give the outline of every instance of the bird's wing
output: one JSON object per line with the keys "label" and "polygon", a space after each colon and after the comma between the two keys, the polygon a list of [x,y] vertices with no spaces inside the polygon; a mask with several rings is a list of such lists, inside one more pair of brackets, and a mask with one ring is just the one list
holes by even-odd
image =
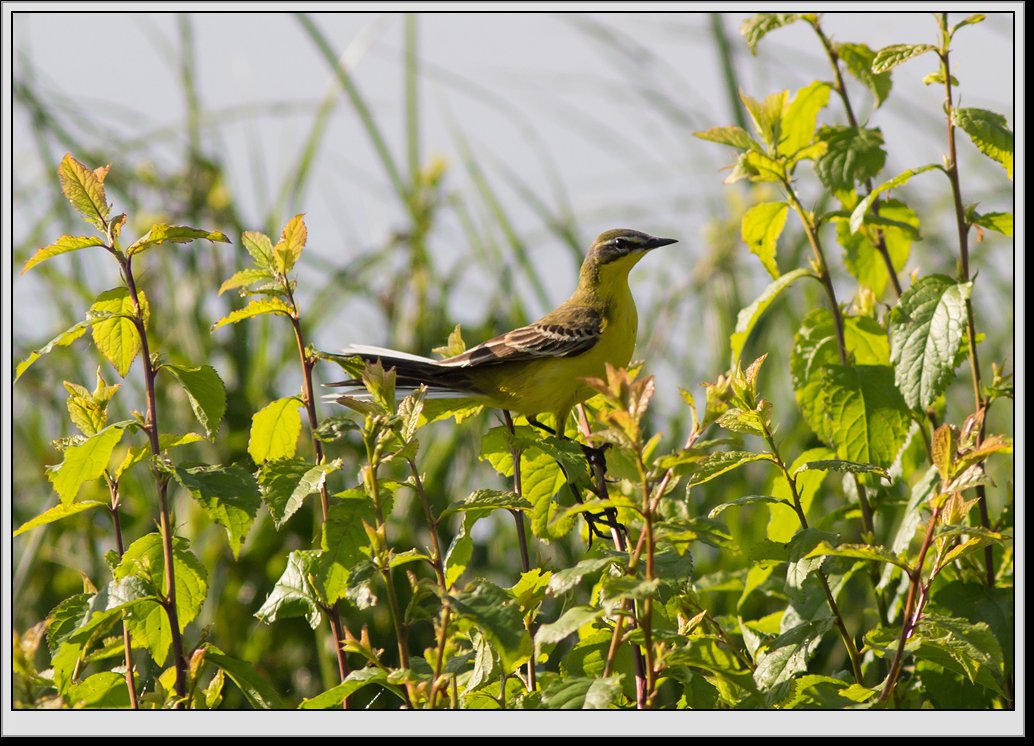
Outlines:
{"label": "bird's wing", "polygon": [[472,367],[507,362],[518,362],[547,357],[571,357],[582,353],[592,348],[600,338],[604,324],[603,315],[598,310],[587,307],[579,307],[567,310],[561,319],[554,313],[532,324],[513,330],[474,347],[459,355],[437,362],[440,367]]}

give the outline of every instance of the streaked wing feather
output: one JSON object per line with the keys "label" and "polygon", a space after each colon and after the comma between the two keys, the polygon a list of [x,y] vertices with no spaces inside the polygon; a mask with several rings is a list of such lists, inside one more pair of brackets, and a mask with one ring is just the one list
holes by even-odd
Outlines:
{"label": "streaked wing feather", "polygon": [[440,361],[439,365],[450,367],[468,367],[507,362],[516,362],[546,357],[571,357],[582,353],[592,348],[600,338],[602,331],[602,315],[592,309],[585,309],[573,318],[561,321],[547,317],[537,322],[514,330],[476,346],[457,356]]}

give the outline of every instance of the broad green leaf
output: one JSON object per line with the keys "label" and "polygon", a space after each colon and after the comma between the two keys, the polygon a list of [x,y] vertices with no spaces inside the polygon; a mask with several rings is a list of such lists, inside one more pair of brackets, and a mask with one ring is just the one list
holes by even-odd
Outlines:
{"label": "broad green leaf", "polygon": [[25,359],[19,363],[16,368],[14,382],[16,383],[25,371],[37,360],[51,351],[58,346],[67,346],[85,334],[86,330],[94,324],[98,323],[103,319],[97,318],[90,318],[79,322],[63,332],[39,349],[34,351]]}
{"label": "broad green leaf", "polygon": [[221,295],[228,290],[249,286],[257,282],[269,282],[273,280],[274,276],[270,271],[262,269],[253,269],[249,268],[237,272],[222,283],[218,291],[218,295]]}
{"label": "broad green leaf", "polygon": [[210,466],[206,465],[189,468],[175,467],[174,474],[176,481],[196,499],[210,518],[226,529],[233,554],[235,558],[239,555],[240,548],[253,522],[260,503],[257,484],[251,473],[238,465],[222,466]]}
{"label": "broad green leaf", "polygon": [[512,670],[522,659],[531,653],[531,640],[525,628],[519,608],[512,597],[504,590],[486,580],[477,579],[464,590],[450,595],[450,602],[458,616],[474,623],[480,631],[491,639],[507,670]]}
{"label": "broad green leaf", "polygon": [[350,672],[343,682],[311,698],[303,699],[298,708],[303,709],[340,709],[345,699],[369,684],[377,684],[394,693],[400,701],[404,701],[401,687],[388,681],[388,673],[380,668],[370,666],[365,668],[355,670]]}
{"label": "broad green leaf", "polygon": [[910,427],[910,413],[898,390],[893,384],[893,370],[890,366],[868,365],[843,366],[833,365],[825,368],[819,385],[823,396],[824,415],[827,422],[826,431],[839,459],[872,464],[886,468],[891,466],[905,441]]}
{"label": "broad green leaf", "polygon": [[99,501],[88,500],[79,502],[62,503],[48,509],[39,515],[27,521],[14,531],[12,536],[17,536],[39,526],[44,525],[99,507],[107,507],[107,503]]}
{"label": "broad green leaf", "polygon": [[140,253],[152,247],[166,243],[188,243],[200,239],[205,239],[211,242],[217,242],[230,243],[229,239],[221,232],[194,228],[186,226],[173,226],[161,224],[157,224],[152,226],[147,233],[132,244],[127,250],[127,255],[132,256]]}
{"label": "broad green leaf", "polygon": [[753,206],[744,215],[741,226],[741,234],[750,251],[758,257],[765,268],[774,279],[778,279],[780,275],[776,259],[778,239],[786,223],[788,207],[787,202],[767,202]]}
{"label": "broad green leaf", "polygon": [[[134,359],[141,349],[141,341],[140,334],[134,321],[136,317],[136,307],[127,288],[119,287],[104,292],[99,295],[89,310],[90,315],[105,317],[92,324],[91,332],[94,342],[98,349],[112,364],[124,379]],[[138,294],[145,329],[149,320],[149,305],[142,289]]]}
{"label": "broad green leaf", "polygon": [[81,593],[65,598],[54,607],[47,616],[46,623],[46,638],[49,649],[53,653],[61,643],[83,623],[90,609],[90,604],[94,593]]}
{"label": "broad green leaf", "polygon": [[777,689],[781,696],[777,699],[769,702],[769,706],[777,709],[842,710],[850,709],[873,698],[878,691],[861,686],[857,683],[851,684],[830,676],[807,674],[789,681],[786,690]]}
{"label": "broad green leaf", "polygon": [[[687,488],[702,484],[748,463],[760,461],[773,461],[773,457],[767,453],[758,453],[746,451],[723,451],[710,454],[704,458],[690,465],[686,484]],[[681,472],[683,470],[677,467],[677,471]]]}
{"label": "broad green leaf", "polygon": [[522,572],[518,581],[509,589],[512,596],[516,599],[522,610],[527,613],[535,610],[544,600],[552,574],[551,571],[534,568],[526,572]]}
{"label": "broad green leaf", "polygon": [[780,622],[780,628],[783,632],[791,625],[796,623],[795,619],[810,620],[829,615],[828,598],[820,581],[819,576],[824,560],[821,556],[815,557],[810,555],[811,550],[822,543],[838,540],[836,534],[810,527],[798,530],[787,544],[788,561],[783,589],[790,601],[790,605]]}
{"label": "broad green leaf", "polygon": [[959,283],[946,275],[928,275],[915,282],[901,297],[890,318],[889,336],[896,383],[909,406],[913,408],[927,408],[943,392],[952,379],[957,357],[965,337],[967,322],[966,303],[972,288],[971,283]]}
{"label": "broad green leaf", "polygon": [[761,147],[747,132],[740,127],[734,125],[715,127],[705,131],[693,132],[694,136],[704,140],[733,147],[741,151],[752,150],[760,151]]}
{"label": "broad green leaf", "polygon": [[293,313],[292,308],[280,298],[264,298],[251,301],[248,305],[241,309],[235,310],[212,325],[213,331],[223,326],[256,316],[267,314],[277,314],[292,317]]}
{"label": "broad green leaf", "polygon": [[816,172],[823,184],[832,191],[849,190],[874,177],[883,169],[886,159],[886,153],[882,133],[878,128],[874,129],[836,125],[822,127],[818,134],[819,140],[827,143],[827,151],[816,163]]}
{"label": "broad green leaf", "polygon": [[308,492],[298,490],[303,477],[313,468],[311,463],[299,458],[281,458],[264,462],[258,473],[261,494],[278,531],[290,517],[300,508]]}
{"label": "broad green leaf", "polygon": [[480,511],[470,511],[463,514],[463,521],[446,552],[444,564],[445,570],[446,587],[451,589],[465,571],[473,555],[474,546],[471,531],[473,524],[485,514]]}
{"label": "broad green leaf", "polygon": [[807,661],[818,646],[823,636],[833,625],[831,617],[807,622],[794,627],[767,643],[760,654],[757,666],[754,671],[753,678],[759,688],[763,690],[770,689],[793,678],[797,674],[807,672]]}
{"label": "broad green leaf", "polygon": [[123,674],[112,671],[102,671],[88,676],[80,682],[74,682],[69,689],[66,696],[71,707],[77,709],[127,709],[130,705],[129,694],[126,685],[126,680]]}
{"label": "broad green leaf", "polygon": [[849,224],[852,233],[857,232],[861,227],[865,216],[873,202],[881,193],[902,186],[907,183],[916,175],[935,169],[944,170],[939,164],[927,164],[917,168],[907,170],[874,188],[856,207],[851,216]]}
{"label": "broad green leaf", "polygon": [[1003,660],[1000,646],[986,623],[973,623],[967,620],[927,612],[922,618],[914,635],[918,645],[914,655],[921,660],[929,660],[965,676],[971,683],[978,683],[1000,694],[1004,693],[998,680],[1003,676]]}
{"label": "broad green leaf", "polygon": [[57,241],[46,247],[38,249],[29,260],[27,260],[20,273],[24,274],[31,268],[57,255],[95,246],[104,246],[104,239],[97,237],[62,235]]}
{"label": "broad green leaf", "polygon": [[710,510],[708,514],[708,518],[713,519],[729,508],[757,504],[778,504],[791,508],[790,503],[785,499],[764,495],[749,495],[729,501],[721,503]]}
{"label": "broad green leaf", "polygon": [[796,22],[806,17],[807,14],[795,13],[759,13],[745,20],[740,25],[739,30],[745,41],[752,55],[756,54],[756,48],[761,39],[770,32]]}
{"label": "broad green leaf", "polygon": [[842,544],[838,546],[833,546],[828,542],[823,541],[808,553],[807,557],[816,557],[833,556],[867,560],[891,564],[900,568],[907,573],[911,570],[906,557],[902,555],[897,555],[883,547],[864,544]]}
{"label": "broad green leaf", "polygon": [[322,620],[324,601],[311,582],[319,563],[321,552],[312,550],[296,550],[289,553],[287,566],[262,606],[255,614],[258,619],[268,624],[281,619],[296,617],[305,617],[313,630],[317,629]]}
{"label": "broad green leaf", "polygon": [[861,473],[874,473],[885,479],[890,479],[885,469],[870,464],[853,462],[837,459],[825,459],[806,462],[792,470],[792,475],[796,476],[802,472],[810,470]]}
{"label": "broad green leaf", "polygon": [[[881,230],[892,265],[897,273],[903,270],[909,259],[912,240],[919,238],[919,219],[911,208],[897,200],[888,200],[879,204],[879,213],[868,213],[863,220],[864,224]],[[851,233],[849,225],[845,220],[837,223],[837,241],[845,248],[844,261],[845,266],[861,285],[870,289],[878,299],[882,296],[890,280],[885,261],[870,239],[869,230]]]}
{"label": "broad green leaf", "polygon": [[111,207],[107,203],[103,182],[107,169],[91,170],[73,157],[70,153],[66,153],[57,169],[62,191],[73,207],[88,222],[104,232]]}
{"label": "broad green leaf", "polygon": [[284,228],[279,241],[273,248],[275,270],[280,274],[285,275],[291,270],[298,259],[307,241],[307,230],[302,213],[292,218]]}
{"label": "broad green leaf", "polygon": [[1013,179],[1013,132],[1009,129],[1007,119],[1001,115],[987,110],[975,108],[960,108],[953,110],[954,124],[964,130],[978,149],[987,156],[1001,165],[1005,170],[1009,178]]}
{"label": "broad green leaf", "polygon": [[107,467],[114,449],[121,439],[125,429],[132,422],[124,421],[110,425],[87,439],[81,444],[65,449],[63,463],[48,469],[48,476],[64,507],[69,508],[84,483],[98,479]]}
{"label": "broad green leaf", "polygon": [[[740,97],[754,125],[756,131],[763,141],[770,149],[770,153],[777,150],[782,137],[782,115],[787,106],[789,92],[784,90],[771,94],[761,101],[751,98],[740,91]],[[749,152],[746,156],[757,156],[762,154]]]}
{"label": "broad green leaf", "polygon": [[[153,603],[142,603],[134,606],[131,614],[127,614],[127,623],[134,648],[144,648],[149,652],[157,665],[162,666],[166,664],[173,637],[168,614],[156,599]],[[137,578],[130,578],[126,580],[134,580]]]}
{"label": "broad green leaf", "polygon": [[[791,378],[798,403],[805,420],[816,434],[826,442],[830,442],[831,435],[828,431],[828,422],[824,408],[824,401],[822,372],[826,366],[840,364],[833,314],[825,308],[817,308],[805,316],[796,334],[790,358]],[[888,338],[882,327],[870,317],[849,317],[843,317],[845,345],[849,356],[856,364],[871,365],[890,365]]]}
{"label": "broad green leaf", "polygon": [[[189,549],[189,541],[180,537],[173,537],[172,555],[175,580],[176,608],[180,631],[196,618],[207,594],[207,572],[205,568]],[[121,580],[131,577],[140,578],[166,593],[164,552],[161,536],[157,533],[151,533],[140,538],[127,548],[114,572],[115,578]]]}
{"label": "broad green leaf", "polygon": [[268,460],[290,458],[294,456],[301,430],[300,401],[295,397],[288,397],[274,401],[253,415],[248,447],[249,453],[257,464],[261,464]]}
{"label": "broad green leaf", "polygon": [[781,127],[782,138],[779,147],[779,152],[795,160],[805,157],[803,150],[813,142],[817,123],[818,114],[828,103],[832,85],[821,81],[815,81],[796,92],[794,99],[786,107],[782,114]]}
{"label": "broad green leaf", "polygon": [[107,425],[107,406],[113,396],[120,389],[120,384],[107,385],[103,379],[99,367],[97,373],[97,383],[92,393],[83,386],[67,381],[63,383],[70,396],[66,403],[70,418],[79,429],[81,433],[87,436],[94,435]]}
{"label": "broad green leaf", "polygon": [[895,44],[880,49],[876,53],[871,66],[872,72],[876,74],[884,73],[911,59],[931,51],[936,52],[936,47],[929,44]]}
{"label": "broad green leaf", "polygon": [[206,660],[210,661],[224,671],[238,687],[252,706],[257,709],[272,710],[283,709],[284,705],[279,695],[273,686],[259,673],[254,664],[227,655],[218,648],[212,645],[208,645],[206,651]]}
{"label": "broad green leaf", "polygon": [[[831,459],[835,455],[827,446],[805,450],[793,462],[789,468],[796,486],[797,499],[803,512],[808,518],[815,498],[818,494],[826,476],[825,472],[814,470],[799,471],[803,465],[811,462]],[[773,542],[788,543],[801,528],[799,518],[795,510],[771,510],[766,532],[767,538]],[[783,474],[774,470],[771,479],[771,485],[768,491],[771,496],[784,500],[788,506],[793,504],[794,496]]]}
{"label": "broad green leaf", "polygon": [[480,489],[474,491],[461,502],[448,506],[440,515],[440,519],[452,513],[462,511],[492,509],[523,510],[530,510],[533,506],[529,501],[513,492],[488,489]]}
{"label": "broad green leaf", "polygon": [[[125,457],[115,471],[114,475],[116,479],[120,478],[126,471],[141,462],[146,460],[152,455],[150,444],[148,443],[143,445],[131,448],[127,452]],[[164,453],[167,449],[201,441],[205,437],[192,432],[184,434],[160,433],[159,438],[159,446],[160,452]]]}
{"label": "broad green leaf", "polygon": [[551,710],[588,710],[607,709],[622,696],[621,674],[603,678],[561,677],[554,680],[542,693],[542,705]]}
{"label": "broad green leaf", "polygon": [[782,291],[799,278],[813,276],[806,268],[800,268],[782,275],[768,286],[758,298],[739,312],[735,330],[730,339],[732,366],[738,364],[744,346],[757,322],[775,299]]}
{"label": "broad green leaf", "polygon": [[374,525],[376,520],[371,502],[366,499],[342,499],[333,501],[330,505],[327,521],[322,526],[320,547],[323,551],[321,558],[322,577],[326,601],[331,604],[348,595],[349,579],[353,569],[369,558],[371,554],[369,537],[362,523]]}
{"label": "broad green leaf", "polygon": [[242,235],[242,244],[254,260],[257,268],[262,270],[273,271],[274,267],[273,245],[269,237],[264,234],[257,232],[244,232]]}
{"label": "broad green leaf", "polygon": [[874,108],[879,108],[889,95],[892,85],[891,75],[887,73],[875,73],[871,70],[876,53],[866,45],[854,43],[844,43],[834,45],[837,55],[845,64],[847,71],[874,94]]}
{"label": "broad green leaf", "polygon": [[1007,236],[1013,236],[1013,214],[1006,212],[996,212],[981,214],[974,211],[967,214],[967,219],[971,224],[995,231]]}
{"label": "broad green leaf", "polygon": [[167,370],[177,378],[186,392],[192,411],[211,439],[217,431],[226,409],[226,389],[215,368],[206,365],[194,367],[178,365],[165,365],[161,368]]}

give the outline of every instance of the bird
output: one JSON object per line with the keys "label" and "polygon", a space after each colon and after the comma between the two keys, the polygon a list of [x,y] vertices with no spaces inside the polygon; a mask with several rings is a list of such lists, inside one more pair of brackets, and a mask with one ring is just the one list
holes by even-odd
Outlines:
{"label": "bird", "polygon": [[[566,301],[537,321],[507,332],[456,355],[438,360],[379,347],[355,344],[344,349],[344,356],[358,357],[369,363],[378,362],[386,370],[395,369],[397,394],[426,387],[425,399],[464,399],[528,418],[529,423],[563,436],[565,423],[572,409],[595,393],[584,379],[604,377],[607,364],[619,368],[629,365],[637,338],[638,314],[628,280],[631,269],[651,250],[678,242],[670,238],[660,238],[632,229],[620,228],[604,231],[594,240],[580,268],[578,286]],[[345,397],[363,394],[363,380],[354,378],[325,384],[329,387],[346,387]],[[538,422],[539,415],[554,415],[555,430]]]}

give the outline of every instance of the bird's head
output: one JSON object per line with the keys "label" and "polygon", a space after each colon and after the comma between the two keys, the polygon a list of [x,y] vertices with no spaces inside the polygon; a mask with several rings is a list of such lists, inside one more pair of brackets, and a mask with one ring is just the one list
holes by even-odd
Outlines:
{"label": "bird's head", "polygon": [[594,241],[584,261],[582,269],[583,280],[586,275],[599,277],[605,275],[625,276],[635,264],[652,249],[675,243],[677,239],[659,238],[636,230],[620,228],[603,232]]}

